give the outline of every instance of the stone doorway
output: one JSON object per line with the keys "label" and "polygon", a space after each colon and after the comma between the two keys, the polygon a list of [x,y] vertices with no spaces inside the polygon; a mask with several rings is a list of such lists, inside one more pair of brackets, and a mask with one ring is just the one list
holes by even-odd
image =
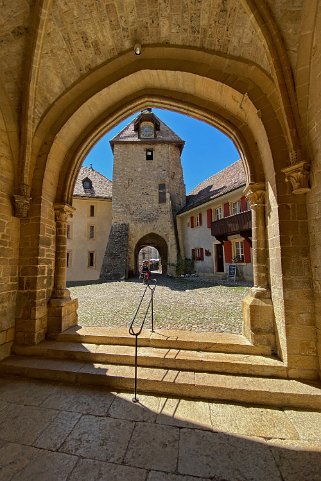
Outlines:
{"label": "stone doorway", "polygon": [[167,274],[168,257],[168,247],[166,241],[162,237],[155,233],[151,233],[142,237],[137,243],[135,247],[135,269],[134,275],[138,275],[139,271],[139,254],[142,249],[149,246],[154,248],[158,251],[161,262],[162,270],[162,274],[165,275]]}

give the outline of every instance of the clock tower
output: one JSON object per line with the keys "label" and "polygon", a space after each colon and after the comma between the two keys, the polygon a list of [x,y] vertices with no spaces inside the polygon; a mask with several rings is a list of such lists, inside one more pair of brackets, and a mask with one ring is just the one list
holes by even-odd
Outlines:
{"label": "clock tower", "polygon": [[[184,141],[153,113],[151,109],[145,109],[128,125],[110,141],[114,156],[112,204],[112,227],[104,261],[101,277],[105,279],[114,278],[125,278],[132,275],[136,275],[138,270],[138,255],[141,248],[148,246],[156,247],[160,255],[163,273],[175,274],[175,265],[178,259],[179,251],[176,223],[176,214],[185,204],[186,199],[181,160],[181,155],[184,145]],[[111,257],[125,260],[123,268],[117,267],[113,272],[112,263]],[[128,250],[122,247],[123,252],[116,255],[117,245],[126,245]],[[115,239],[112,232],[117,232]],[[126,235],[128,240],[123,240]]]}

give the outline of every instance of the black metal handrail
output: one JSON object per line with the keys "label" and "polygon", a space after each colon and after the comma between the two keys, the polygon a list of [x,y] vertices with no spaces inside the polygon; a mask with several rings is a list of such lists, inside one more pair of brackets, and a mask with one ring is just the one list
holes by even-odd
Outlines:
{"label": "black metal handrail", "polygon": [[[129,327],[129,334],[135,336],[135,368],[134,391],[134,398],[131,400],[134,402],[138,402],[139,400],[137,397],[137,383],[138,361],[138,338],[141,333],[145,323],[149,311],[151,311],[151,322],[152,332],[154,332],[154,311],[153,313],[154,305],[154,294],[157,284],[155,279],[151,279],[147,281],[146,286],[132,320]],[[135,330],[134,325],[138,314],[140,310],[148,288],[150,290],[151,296],[146,309],[143,319],[139,328]],[[151,280],[154,284],[150,284]]]}

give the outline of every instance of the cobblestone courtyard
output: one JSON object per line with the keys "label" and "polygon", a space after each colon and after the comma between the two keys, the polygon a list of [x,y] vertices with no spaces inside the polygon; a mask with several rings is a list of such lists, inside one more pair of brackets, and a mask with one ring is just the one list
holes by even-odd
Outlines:
{"label": "cobblestone courtyard", "polygon": [[[185,278],[169,278],[157,276],[157,286],[154,298],[154,311],[155,327],[159,328],[238,333],[242,332],[242,319],[241,304],[250,286],[243,283],[230,284],[225,281],[219,281],[205,280],[197,277]],[[121,327],[128,326],[134,314],[144,289],[143,283],[136,278],[127,281],[100,283],[93,283],[69,287],[72,297],[79,299],[79,324],[85,326],[96,326]],[[147,322],[145,327],[150,327]]]}

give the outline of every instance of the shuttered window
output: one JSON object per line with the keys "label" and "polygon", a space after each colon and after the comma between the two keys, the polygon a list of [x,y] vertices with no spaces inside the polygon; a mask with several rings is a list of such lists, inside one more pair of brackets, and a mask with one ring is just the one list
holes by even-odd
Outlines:
{"label": "shuttered window", "polygon": [[224,241],[224,250],[225,262],[228,263],[232,263],[232,245],[230,241]]}

